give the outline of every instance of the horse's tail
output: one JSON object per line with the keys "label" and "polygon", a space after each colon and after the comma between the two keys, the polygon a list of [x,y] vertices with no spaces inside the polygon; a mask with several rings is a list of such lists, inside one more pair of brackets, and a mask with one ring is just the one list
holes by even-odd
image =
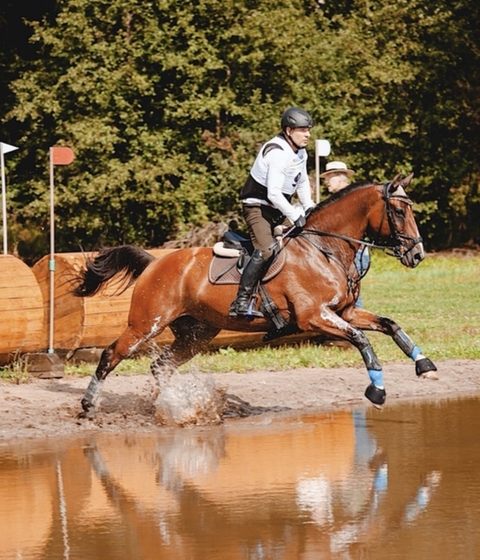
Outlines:
{"label": "horse's tail", "polygon": [[117,293],[121,293],[131,286],[150,263],[156,258],[141,248],[131,245],[124,245],[118,247],[101,249],[94,259],[87,258],[86,263],[86,268],[81,271],[76,278],[76,285],[72,292],[76,297],[86,297],[95,295],[106,282],[110,280],[118,274],[123,273],[116,282],[121,286]]}

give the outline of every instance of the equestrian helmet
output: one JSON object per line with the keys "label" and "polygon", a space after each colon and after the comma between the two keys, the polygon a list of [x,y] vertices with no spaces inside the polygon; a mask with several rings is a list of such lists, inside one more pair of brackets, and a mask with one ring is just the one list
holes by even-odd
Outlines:
{"label": "equestrian helmet", "polygon": [[305,127],[312,128],[313,126],[313,120],[309,113],[302,109],[298,108],[288,108],[283,114],[281,120],[281,128],[285,133],[286,127],[295,128]]}

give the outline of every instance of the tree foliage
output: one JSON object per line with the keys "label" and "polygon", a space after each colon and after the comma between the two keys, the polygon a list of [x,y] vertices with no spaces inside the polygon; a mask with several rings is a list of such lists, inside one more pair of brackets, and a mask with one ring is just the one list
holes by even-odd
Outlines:
{"label": "tree foliage", "polygon": [[440,248],[480,239],[479,148],[479,7],[471,0],[427,4],[418,0],[391,2],[381,0],[328,2],[302,1],[200,0],[192,4],[171,0],[60,0],[46,6],[42,16],[32,11],[29,25],[21,26],[18,12],[0,8],[0,29],[13,20],[22,33],[12,55],[0,55],[0,69],[7,69],[8,84],[2,83],[4,116],[1,128],[7,140],[23,148],[17,157],[9,159],[8,188],[11,227],[24,255],[43,256],[49,224],[48,149],[54,145],[69,145],[77,156],[72,166],[55,168],[55,203],[58,239],[57,250],[78,250],[78,243],[88,249],[101,242],[108,244],[131,243],[157,247],[190,228],[233,215],[239,210],[238,195],[260,143],[277,132],[280,115],[287,106],[298,105],[311,112],[316,123],[312,136],[328,138],[333,146],[332,157],[345,158],[360,178],[391,179],[394,173],[414,170],[416,178],[412,196],[417,202],[417,213],[428,248]]}

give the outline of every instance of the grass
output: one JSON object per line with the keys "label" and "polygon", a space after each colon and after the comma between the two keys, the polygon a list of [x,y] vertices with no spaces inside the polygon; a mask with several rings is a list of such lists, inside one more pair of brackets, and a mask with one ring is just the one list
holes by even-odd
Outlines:
{"label": "grass", "polygon": [[[362,299],[367,309],[394,319],[420,347],[423,353],[434,361],[449,359],[480,359],[480,256],[430,255],[414,270],[407,269],[394,259],[377,251],[373,254],[371,270],[362,282]],[[237,351],[231,348],[224,348],[216,352],[201,354],[180,368],[185,372],[245,372],[259,369],[280,370],[310,367],[363,367],[363,361],[358,351],[354,349],[324,346],[307,342],[300,344],[274,348],[267,346],[252,350]],[[382,364],[407,359],[391,339],[378,333],[367,333]],[[148,356],[134,360],[125,360],[114,370],[116,374],[134,374],[148,372],[151,360]],[[66,374],[91,375],[96,365],[85,364],[80,366],[65,365]]]}
{"label": "grass", "polygon": [[[362,295],[365,305],[379,314],[392,317],[410,336],[421,348],[424,353],[433,359],[448,359],[453,358],[476,359],[480,358],[480,282],[478,281],[480,272],[480,256],[430,256],[415,269],[409,270],[381,254],[375,254],[372,269],[365,279],[362,288]],[[376,333],[369,336],[381,360],[390,361],[405,358],[390,339]]]}
{"label": "grass", "polygon": [[0,379],[14,383],[19,385],[28,381],[30,377],[30,375],[24,362],[21,358],[19,358],[14,360],[2,369],[0,369]]}

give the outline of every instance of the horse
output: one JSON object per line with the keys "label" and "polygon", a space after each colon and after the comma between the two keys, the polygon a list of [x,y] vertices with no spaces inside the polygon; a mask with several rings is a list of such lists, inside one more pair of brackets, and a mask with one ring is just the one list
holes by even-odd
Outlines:
{"label": "horse", "polygon": [[[376,247],[395,257],[406,267],[415,268],[425,257],[424,245],[413,214],[413,204],[405,190],[413,177],[412,173],[404,178],[400,173],[391,181],[384,183],[365,182],[352,184],[316,205],[307,217],[305,229],[293,235],[285,234],[278,253],[285,252],[285,262],[280,272],[268,280],[268,272],[263,283],[290,332],[310,332],[333,339],[347,341],[361,353],[370,381],[363,395],[377,408],[381,408],[386,398],[383,369],[364,331],[377,331],[391,337],[405,355],[415,362],[417,377],[437,379],[436,367],[393,319],[378,315],[356,305],[361,277],[354,263],[357,251],[365,246]],[[183,248],[158,258],[133,245],[124,245],[117,247],[100,249],[94,258],[86,259],[85,267],[76,275],[73,295],[80,297],[89,297],[99,292],[104,284],[112,279],[134,285],[127,326],[117,340],[104,349],[81,403],[83,416],[92,415],[102,386],[109,373],[123,360],[133,355],[141,345],[151,342],[169,325],[174,335],[174,342],[152,361],[150,370],[160,387],[160,376],[170,373],[202,350],[222,329],[245,332],[273,332],[276,328],[269,315],[249,319],[228,316],[228,312],[237,290],[237,285],[215,285],[209,278],[209,267],[213,256],[211,247]]]}

